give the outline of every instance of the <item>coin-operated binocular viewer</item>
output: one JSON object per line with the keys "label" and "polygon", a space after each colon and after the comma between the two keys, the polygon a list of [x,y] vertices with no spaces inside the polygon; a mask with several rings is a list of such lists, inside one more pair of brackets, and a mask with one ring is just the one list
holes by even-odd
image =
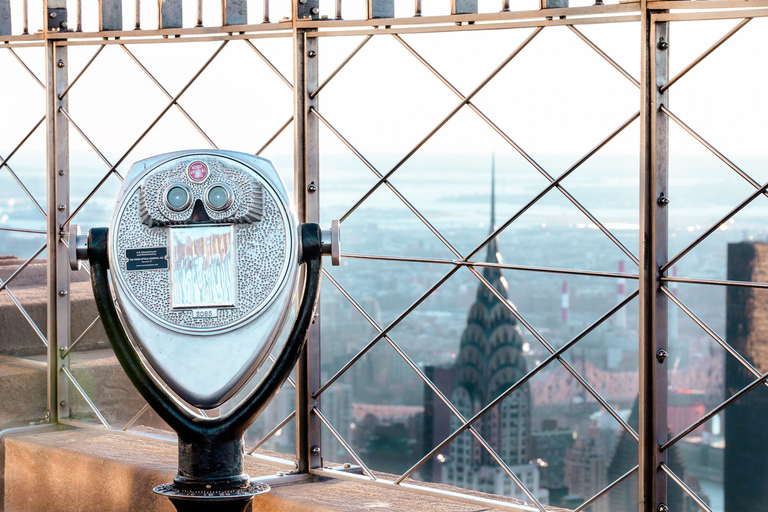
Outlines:
{"label": "coin-operated binocular viewer", "polygon": [[[338,222],[326,233],[316,224],[298,224],[282,180],[268,160],[250,155],[224,151],[185,152],[157,156],[134,164],[121,188],[109,229],[93,228],[86,236],[78,234],[76,225],[70,229],[70,260],[74,269],[86,258],[91,265],[91,281],[101,319],[120,364],[148,404],[178,433],[179,467],[173,482],[155,487],[155,492],[169,497],[179,511],[243,511],[255,495],[270,490],[264,483],[253,483],[243,468],[243,433],[277,393],[295,365],[304,346],[318,300],[322,254],[330,254],[337,265],[339,254]],[[239,404],[219,417],[205,418],[191,408],[212,409],[220,406],[242,388],[268,358],[291,312],[302,264],[305,268],[302,295],[288,339],[267,374]]]}

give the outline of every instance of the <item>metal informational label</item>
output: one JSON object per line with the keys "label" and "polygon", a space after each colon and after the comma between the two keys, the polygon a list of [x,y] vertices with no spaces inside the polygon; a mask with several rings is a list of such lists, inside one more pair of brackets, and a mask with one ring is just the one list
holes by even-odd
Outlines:
{"label": "metal informational label", "polygon": [[[172,309],[190,308],[235,307],[235,260],[233,243],[234,239],[234,229],[233,225],[217,226],[170,227],[171,265],[171,305]],[[204,317],[214,317],[213,314]]]}
{"label": "metal informational label", "polygon": [[152,248],[126,249],[126,256],[127,260],[126,267],[127,271],[168,269],[167,251],[167,247],[156,247]]}

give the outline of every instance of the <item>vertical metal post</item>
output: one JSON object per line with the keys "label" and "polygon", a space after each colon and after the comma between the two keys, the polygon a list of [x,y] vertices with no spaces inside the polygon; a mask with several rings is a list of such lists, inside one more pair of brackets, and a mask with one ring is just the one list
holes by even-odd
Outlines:
{"label": "vertical metal post", "polygon": [[668,217],[665,201],[659,199],[668,197],[668,120],[659,107],[667,102],[667,92],[660,93],[659,89],[668,79],[668,23],[656,21],[644,0],[641,4],[642,60],[641,99],[640,218],[641,241],[640,284],[640,369],[639,426],[639,512],[658,512],[667,501],[667,478],[659,468],[661,463],[666,461],[666,452],[660,452],[659,447],[665,442],[667,435],[667,336],[668,332],[667,301],[661,290],[662,284],[659,269],[668,259],[667,249]]}
{"label": "vertical metal post", "polygon": [[[56,45],[56,40],[45,38],[46,61],[46,134],[47,212],[47,286],[48,300],[47,319],[48,405],[48,420],[54,422],[68,415],[69,406],[67,392],[67,381],[62,376],[61,368],[67,364],[60,356],[60,348],[68,345],[70,317],[68,251],[62,240],[61,227],[69,215],[69,166],[68,121],[59,111],[60,107],[67,108],[67,96],[59,100],[59,95],[66,89],[68,81],[67,64],[67,46]],[[47,0],[44,11],[47,23],[49,9],[66,9],[66,0]],[[46,36],[51,32],[45,31]]]}
{"label": "vertical metal post", "polygon": [[[310,94],[318,88],[318,37],[307,37],[312,30],[294,28],[294,108],[295,162],[295,199],[298,217],[301,222],[319,222],[319,128],[317,118],[310,114],[310,108],[317,108],[318,98],[310,98]],[[321,434],[321,424],[319,418],[311,412],[321,402],[312,395],[320,388],[320,320],[318,307],[316,318],[310,330],[307,345],[296,366],[296,434],[297,468],[299,472],[307,472],[312,468],[322,467]],[[308,0],[305,4],[297,3],[296,19],[301,19],[302,11],[314,15],[318,6],[318,0]]]}

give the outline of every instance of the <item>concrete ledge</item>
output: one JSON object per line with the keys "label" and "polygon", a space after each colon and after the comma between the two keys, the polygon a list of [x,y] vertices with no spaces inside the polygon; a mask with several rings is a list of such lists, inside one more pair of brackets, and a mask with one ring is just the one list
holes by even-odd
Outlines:
{"label": "concrete ledge", "polygon": [[[168,499],[157,497],[151,490],[153,486],[170,481],[175,474],[177,453],[175,444],[154,438],[123,435],[107,431],[60,427],[52,431],[18,432],[0,439],[0,501],[0,511],[11,512],[75,512],[88,511],[111,512],[175,512]],[[377,509],[399,512],[470,512],[499,510],[477,505],[371,486],[355,482],[314,478],[304,483],[274,487],[271,492],[254,499],[253,512],[346,512]],[[291,467],[280,464],[246,457],[246,471],[253,477],[271,475]],[[447,486],[435,486],[447,490],[459,491]],[[510,503],[521,503],[516,500],[499,498]],[[493,497],[479,493],[470,493],[487,498]]]}

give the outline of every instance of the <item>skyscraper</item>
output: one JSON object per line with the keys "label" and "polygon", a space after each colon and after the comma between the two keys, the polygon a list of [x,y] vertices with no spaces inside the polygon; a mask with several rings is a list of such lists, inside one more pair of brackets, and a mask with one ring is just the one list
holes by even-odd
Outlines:
{"label": "skyscraper", "polygon": [[[498,299],[488,287],[481,283],[478,287],[474,304],[470,308],[455,365],[451,400],[465,417],[469,418],[528,373],[522,351],[522,335],[516,320],[505,303]],[[531,463],[531,399],[529,385],[524,385],[505,399],[482,418],[477,426],[482,436],[500,457],[539,499],[543,499],[539,487],[539,469]],[[451,443],[449,456],[442,469],[442,481],[448,484],[525,499],[524,495],[483,446],[470,433],[464,433]],[[484,267],[482,274],[503,299],[508,302],[508,286],[499,267]],[[486,262],[501,263],[496,238],[488,242]],[[491,233],[494,229],[495,196],[492,185],[491,214]],[[460,427],[460,422],[455,416],[450,419],[452,431]]]}

